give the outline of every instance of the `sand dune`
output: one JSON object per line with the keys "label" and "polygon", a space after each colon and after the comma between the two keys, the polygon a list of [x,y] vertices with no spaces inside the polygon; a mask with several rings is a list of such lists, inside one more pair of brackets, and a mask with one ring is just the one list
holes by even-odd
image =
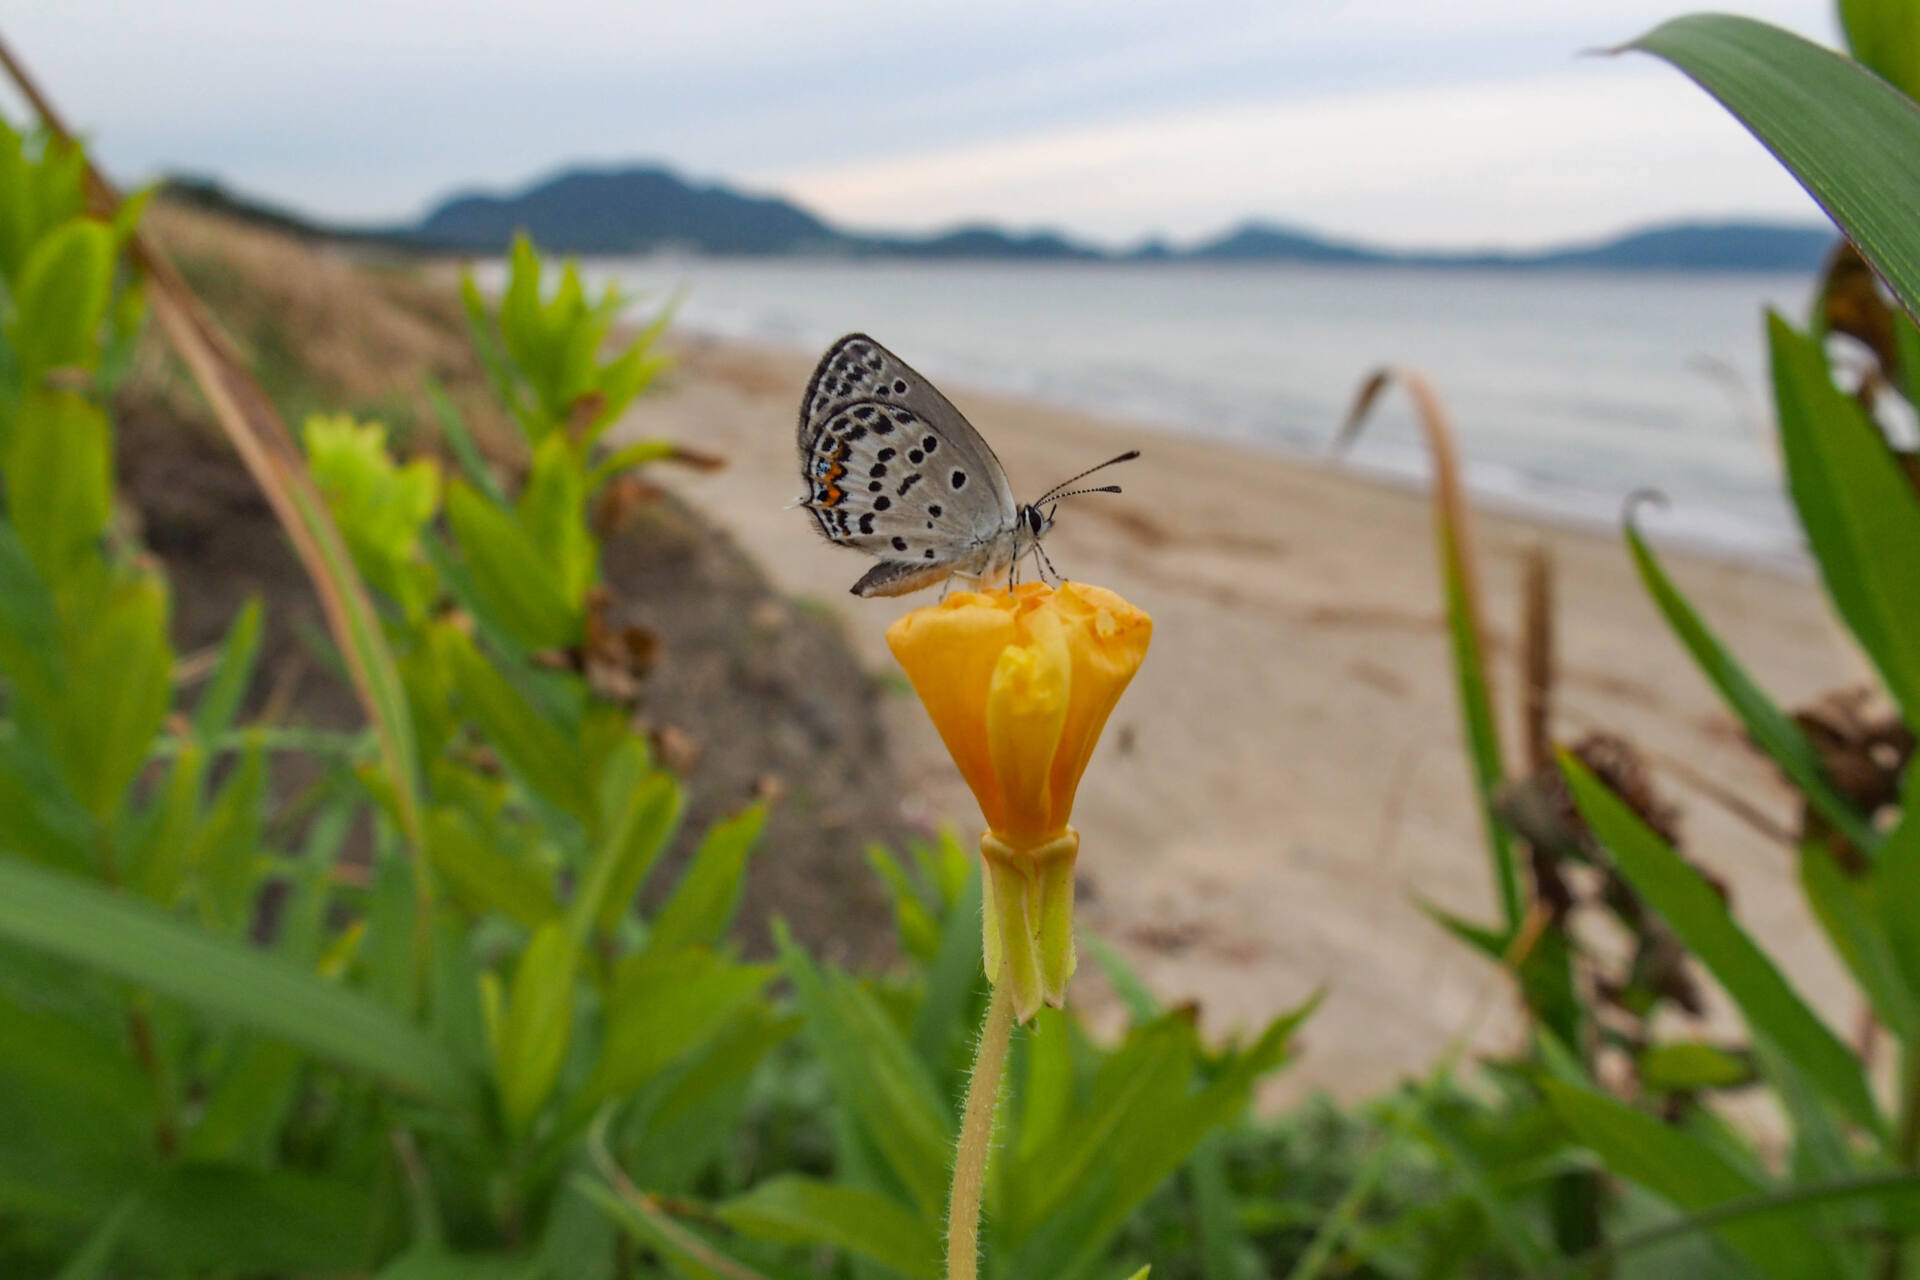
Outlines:
{"label": "sand dune", "polygon": [[[1208,1030],[1225,1033],[1329,988],[1300,1062],[1277,1089],[1280,1099],[1313,1086],[1359,1097],[1423,1067],[1463,1028],[1485,1049],[1508,1045],[1518,1025],[1500,977],[1426,920],[1416,897],[1489,921],[1495,910],[1457,719],[1425,496],[1303,462],[946,387],[1007,463],[1017,494],[1028,494],[1128,445],[1146,454],[1125,470],[1126,495],[1071,503],[1047,544],[1062,573],[1116,589],[1156,616],[1155,646],[1090,769],[1076,805],[1088,892],[1082,918],[1117,943],[1164,999],[1197,1001]],[[1483,515],[1477,528],[1503,712],[1512,714],[1520,556],[1544,542],[1557,564],[1562,671],[1557,728],[1564,737],[1604,725],[1712,777],[1786,824],[1792,799],[1742,736],[1649,605],[1617,538]],[[809,357],[689,338],[662,393],[643,401],[631,427],[725,452],[732,464],[720,474],[655,474],[701,506],[796,595],[836,611],[874,672],[891,670],[882,632],[910,601],[861,601],[846,593],[868,562],[824,543],[787,504],[798,491],[792,429]],[[1864,675],[1816,584],[1673,553],[1667,559],[1677,579],[1767,687],[1790,706]],[[1789,854],[1663,770],[1658,780],[1683,807],[1687,850],[1730,881],[1738,913],[1838,1027],[1852,1024],[1844,980],[1799,901]],[[891,699],[890,724],[915,815],[975,830],[978,815],[915,701]],[[1074,997],[1097,1018],[1108,997],[1085,965]]]}

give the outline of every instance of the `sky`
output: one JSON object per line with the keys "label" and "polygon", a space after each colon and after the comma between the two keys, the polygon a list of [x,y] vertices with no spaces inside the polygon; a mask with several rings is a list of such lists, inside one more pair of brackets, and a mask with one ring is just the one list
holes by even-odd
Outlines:
{"label": "sky", "polygon": [[[853,229],[923,231],[988,219],[1020,230],[1058,229],[1116,247],[1158,235],[1185,244],[1254,217],[1398,247],[1525,248],[1591,239],[1655,220],[1735,216],[1816,223],[1819,211],[1753,139],[1675,70],[1644,55],[1582,56],[1632,38],[1685,8],[1687,0],[1053,0],[929,0],[881,5],[840,0],[720,0],[658,4],[611,0],[340,0],[300,5],[253,0],[12,0],[0,31],[123,182],[188,171],[321,218],[360,222],[408,221],[454,190],[513,190],[570,163],[666,162],[693,178],[785,195]],[[1838,32],[1828,0],[1717,0],[1712,7],[1762,18],[1832,45]],[[9,119],[24,118],[16,100],[0,95]]]}

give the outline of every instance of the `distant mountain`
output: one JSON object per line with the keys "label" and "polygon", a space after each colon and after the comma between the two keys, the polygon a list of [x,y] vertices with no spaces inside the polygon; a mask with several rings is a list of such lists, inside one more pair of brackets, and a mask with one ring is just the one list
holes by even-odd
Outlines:
{"label": "distant mountain", "polygon": [[792,203],[773,197],[752,196],[721,186],[693,186],[664,168],[650,167],[613,170],[572,170],[512,195],[466,194],[437,205],[410,230],[420,240],[442,247],[489,252],[505,250],[517,231],[524,230],[541,246],[568,253],[625,254],[668,248],[719,254],[776,254],[817,252],[844,246],[848,238]]}
{"label": "distant mountain", "polygon": [[1394,260],[1391,254],[1327,239],[1310,233],[1263,223],[1249,223],[1176,256],[1209,261],[1287,261],[1341,263],[1380,263]]}
{"label": "distant mountain", "polygon": [[1018,233],[989,225],[972,225],[926,236],[863,234],[840,229],[784,198],[746,194],[722,184],[694,185],[662,166],[645,167],[567,170],[512,194],[469,193],[447,199],[410,226],[349,228],[318,225],[287,210],[248,199],[205,179],[174,179],[168,186],[173,195],[302,235],[348,239],[427,251],[500,254],[523,229],[544,249],[563,253],[618,255],[670,250],[706,254],[854,256],[952,259],[1260,262],[1536,269],[1710,271],[1816,269],[1836,237],[1831,228],[1746,222],[1679,223],[1641,229],[1604,241],[1527,253],[1398,251],[1266,222],[1250,221],[1190,248],[1178,249],[1157,238],[1117,254],[1054,232]]}
{"label": "distant mountain", "polygon": [[1522,260],[1526,265],[1679,270],[1816,270],[1831,250],[1837,233],[1830,228],[1750,223],[1718,222],[1673,224],[1637,231],[1591,246],[1563,249],[1530,256]]}
{"label": "distant mountain", "polygon": [[1737,222],[1673,224],[1633,231],[1598,243],[1527,253],[1453,252],[1412,252],[1381,249],[1253,222],[1180,255],[1192,259],[1222,261],[1277,261],[1404,265],[1434,267],[1470,267],[1706,271],[1815,270],[1832,247],[1837,234],[1830,228]]}

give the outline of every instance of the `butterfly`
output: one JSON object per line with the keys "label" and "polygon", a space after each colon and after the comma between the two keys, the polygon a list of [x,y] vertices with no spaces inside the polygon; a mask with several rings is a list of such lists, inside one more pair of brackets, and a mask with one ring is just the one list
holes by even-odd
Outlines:
{"label": "butterfly", "polygon": [[1140,456],[1132,449],[1055,486],[1032,504],[1016,504],[1002,464],[978,432],[933,385],[873,339],[857,332],[835,341],[816,366],[801,404],[797,439],[802,477],[809,490],[799,501],[831,542],[863,551],[880,559],[850,590],[861,597],[902,595],[959,576],[977,585],[1012,584],[1019,561],[1031,553],[1052,572],[1041,545],[1062,500],[1088,493],[1120,493],[1119,485],[1073,490],[1070,486],[1093,472]]}

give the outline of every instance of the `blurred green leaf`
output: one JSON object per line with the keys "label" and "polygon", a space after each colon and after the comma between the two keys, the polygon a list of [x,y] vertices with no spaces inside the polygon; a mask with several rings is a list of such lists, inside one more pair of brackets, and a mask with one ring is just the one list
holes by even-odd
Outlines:
{"label": "blurred green leaf", "polygon": [[589,877],[575,905],[577,925],[584,937],[588,922],[601,933],[611,933],[630,912],[647,876],[677,828],[683,798],[677,782],[667,773],[653,773],[627,793],[612,820],[590,870]]}
{"label": "blurred green leaf", "polygon": [[112,233],[106,224],[87,218],[74,218],[55,228],[28,249],[13,295],[14,319],[12,337],[25,387],[34,392],[47,372],[62,365],[93,369],[98,363],[98,335],[109,302],[115,253]]}
{"label": "blurred green leaf", "polygon": [[293,1103],[304,1061],[300,1050],[284,1041],[262,1040],[249,1044],[208,1092],[200,1118],[189,1134],[184,1149],[188,1159],[212,1162],[234,1161],[270,1164],[282,1126]]}
{"label": "blurred green leaf", "polygon": [[[1870,882],[1884,935],[1890,945],[1894,961],[1909,993],[1920,991],[1920,919],[1916,918],[1916,903],[1920,903],[1920,810],[1914,807],[1920,799],[1920,769],[1909,770],[1909,782],[1902,817],[1887,837]],[[1920,1028],[1909,1022],[1888,1024],[1912,1043],[1920,1034]]]}
{"label": "blurred green leaf", "polygon": [[437,464],[431,458],[417,458],[403,466],[396,463],[387,446],[387,427],[377,422],[360,423],[348,415],[312,415],[303,426],[303,441],[315,483],[322,493],[361,572],[415,621],[423,620],[435,598],[435,577],[421,550],[421,532],[439,509],[441,478]]}
{"label": "blurred green leaf", "polygon": [[[425,388],[443,438],[471,484],[483,496],[499,507],[507,507],[508,501],[485,456],[446,389],[438,379],[429,374],[425,380]],[[484,303],[481,315],[484,322]]]}
{"label": "blurred green leaf", "polygon": [[475,911],[497,911],[533,930],[558,917],[561,911],[553,893],[551,873],[510,850],[501,832],[483,833],[466,814],[447,806],[438,806],[428,814],[429,848],[435,868],[445,886],[463,903]]}
{"label": "blurred green leaf", "polygon": [[1117,950],[1101,936],[1091,932],[1083,932],[1081,938],[1089,953],[1093,957],[1124,1006],[1133,1022],[1143,1024],[1159,1018],[1162,1012],[1158,1000],[1133,968]]}
{"label": "blurred green leaf", "polygon": [[[1769,1190],[1704,1142],[1599,1094],[1547,1080],[1541,1086],[1551,1106],[1584,1145],[1598,1153],[1610,1171],[1651,1190],[1683,1209],[1699,1210],[1763,1194]],[[1780,1280],[1801,1280],[1833,1274],[1832,1259],[1822,1244],[1793,1222],[1760,1218],[1719,1223],[1714,1232],[1762,1274]]]}
{"label": "blurred green leaf", "polygon": [[266,768],[264,754],[256,743],[250,743],[237,767],[221,788],[204,819],[192,834],[187,852],[188,872],[200,899],[203,917],[232,932],[238,932],[249,920],[260,878],[260,848],[265,819]]}
{"label": "blurred green leaf", "polygon": [[[1830,595],[1843,618],[1873,660],[1894,699],[1911,719],[1920,718],[1920,629],[1912,625],[1920,610],[1920,499],[1878,430],[1858,404],[1833,386],[1825,352],[1818,343],[1801,335],[1772,313],[1768,324],[1777,412],[1790,489]],[[1907,105],[1915,117],[1916,139],[1920,142],[1920,109]]]}
{"label": "blurred green leaf", "polygon": [[8,515],[44,581],[59,596],[66,597],[82,562],[91,556],[112,511],[110,427],[102,411],[77,394],[63,390],[39,390],[26,395],[13,419],[4,459]]}
{"label": "blurred green leaf", "polygon": [[374,1280],[541,1280],[550,1274],[540,1259],[501,1253],[456,1253],[436,1244],[415,1248],[396,1258],[377,1273]]}
{"label": "blurred green leaf", "polygon": [[1628,547],[1645,586],[1673,631],[1756,743],[1775,762],[1813,806],[1860,850],[1871,851],[1879,841],[1870,824],[1829,781],[1815,749],[1797,724],[1771,700],[1709,628],[1670,579],[1636,527],[1630,510],[1623,527]]}
{"label": "blurred green leaf", "polygon": [[713,944],[722,939],[737,909],[743,887],[746,860],[764,828],[767,808],[758,802],[713,827],[704,838],[674,890],[655,917],[648,938],[648,948],[665,954],[696,943]]}
{"label": "blurred green leaf", "polygon": [[64,731],[65,769],[75,795],[98,817],[104,818],[118,807],[126,790],[143,765],[170,703],[174,660],[167,638],[168,599],[163,582],[156,576],[142,573],[119,584],[67,651],[69,675]]}
{"label": "blurred green leaf", "polygon": [[584,477],[565,436],[556,432],[536,448],[533,464],[517,505],[518,520],[545,563],[545,572],[556,580],[562,597],[569,602],[582,602],[594,581],[597,568],[597,550],[588,526]]}
{"label": "blurred green leaf", "polygon": [[1242,1280],[1248,1273],[1242,1261],[1249,1255],[1251,1247],[1237,1220],[1233,1195],[1227,1177],[1221,1135],[1215,1131],[1199,1143],[1188,1163],[1187,1173],[1196,1213],[1197,1227],[1205,1280]]}
{"label": "blurred green leaf", "polygon": [[175,1274],[339,1274],[359,1271],[371,1250],[374,1221],[373,1188],[363,1183],[285,1170],[253,1170],[227,1165],[185,1165],[168,1170],[145,1189],[126,1235],[128,1247]]}
{"label": "blurred green leaf", "polygon": [[447,625],[436,631],[435,648],[445,669],[450,673],[462,704],[519,780],[531,790],[589,825],[595,820],[595,799],[587,766],[578,747],[559,727],[533,707],[494,667],[483,659],[465,635]]}
{"label": "blurred green leaf", "polygon": [[1887,875],[1904,876],[1905,871],[1888,872],[1885,862],[1888,852],[1884,846],[1873,876],[1855,877],[1842,868],[1829,850],[1819,843],[1806,843],[1799,852],[1800,881],[1809,904],[1833,946],[1863,990],[1881,1022],[1904,1038],[1914,1029],[1920,1010],[1888,935],[1881,900]]}
{"label": "blurred green leaf", "polygon": [[1754,1079],[1754,1067],[1740,1056],[1707,1043],[1695,1041],[1673,1041],[1648,1047],[1639,1055],[1638,1072],[1642,1087],[1653,1094],[1731,1088],[1750,1082]]}
{"label": "blurred green leaf", "polygon": [[912,1280],[939,1280],[943,1274],[941,1234],[926,1220],[879,1193],[823,1182],[794,1175],[783,1175],[764,1182],[716,1207],[716,1217],[747,1236],[776,1241],[823,1244],[871,1259]]}
{"label": "blurred green leaf", "polygon": [[594,1072],[573,1102],[576,1111],[593,1107],[606,1098],[635,1091],[650,1082],[670,1064],[712,1040],[761,993],[774,972],[770,967],[734,964],[698,947],[669,954],[634,956],[624,962],[606,1001],[604,1039]]}
{"label": "blurred green leaf", "polygon": [[1920,227],[1912,213],[1920,204],[1920,114],[1911,100],[1857,64],[1790,33],[1750,19],[1721,14],[1698,14],[1671,20],[1627,46],[1668,60],[1721,102],[1779,159],[1840,225],[1913,316],[1920,319]]}
{"label": "blurred green leaf", "polygon": [[380,1078],[408,1092],[451,1107],[468,1108],[477,1102],[476,1082],[410,1024],[360,996],[261,951],[181,923],[153,907],[12,860],[0,859],[0,936],[178,1000],[212,1017],[225,1018]]}
{"label": "blurred green leaf", "polygon": [[217,664],[195,708],[193,719],[194,734],[204,742],[210,742],[230,728],[248,689],[257,662],[263,617],[261,597],[251,594],[230,625],[222,643]]}
{"label": "blurred green leaf", "polygon": [[925,1215],[936,1218],[945,1208],[954,1123],[935,1085],[898,1032],[854,981],[840,974],[822,973],[794,942],[783,924],[776,922],[775,937],[784,969],[806,1020],[806,1037],[826,1066],[840,1104],[856,1118]]}
{"label": "blurred green leaf", "polygon": [[675,1220],[650,1197],[621,1193],[602,1182],[584,1175],[576,1175],[569,1185],[600,1208],[635,1239],[668,1260],[678,1274],[693,1280],[770,1280],[764,1274],[728,1254],[697,1231]]}
{"label": "blurred green leaf", "polygon": [[574,982],[580,954],[562,919],[554,919],[537,929],[516,967],[504,1013],[497,1066],[503,1110],[510,1133],[524,1134],[555,1085],[571,1039],[575,1001]]}
{"label": "blurred green leaf", "polygon": [[0,673],[10,682],[10,712],[17,720],[23,703],[45,726],[58,720],[65,675],[60,639],[60,625],[54,597],[11,523],[0,519]]}
{"label": "blurred green leaf", "polygon": [[1852,55],[1910,98],[1920,97],[1920,10],[1907,0],[1839,0],[1839,11]]}
{"label": "blurred green leaf", "polygon": [[52,1280],[110,1280],[116,1250],[139,1204],[138,1193],[125,1197],[89,1235],[85,1244],[61,1269]]}
{"label": "blurred green leaf", "polygon": [[1776,968],[1733,919],[1725,903],[1701,877],[1572,756],[1562,754],[1561,766],[1580,812],[1636,891],[1660,914],[1728,992],[1754,1032],[1767,1036],[1851,1121],[1873,1135],[1884,1136],[1884,1125],[1857,1059],[1787,983]]}
{"label": "blurred green leaf", "polygon": [[509,511],[496,507],[457,479],[447,487],[446,516],[465,560],[471,584],[488,617],[502,625],[514,642],[534,652],[570,644],[578,637],[585,600],[570,596],[540,547]]}

